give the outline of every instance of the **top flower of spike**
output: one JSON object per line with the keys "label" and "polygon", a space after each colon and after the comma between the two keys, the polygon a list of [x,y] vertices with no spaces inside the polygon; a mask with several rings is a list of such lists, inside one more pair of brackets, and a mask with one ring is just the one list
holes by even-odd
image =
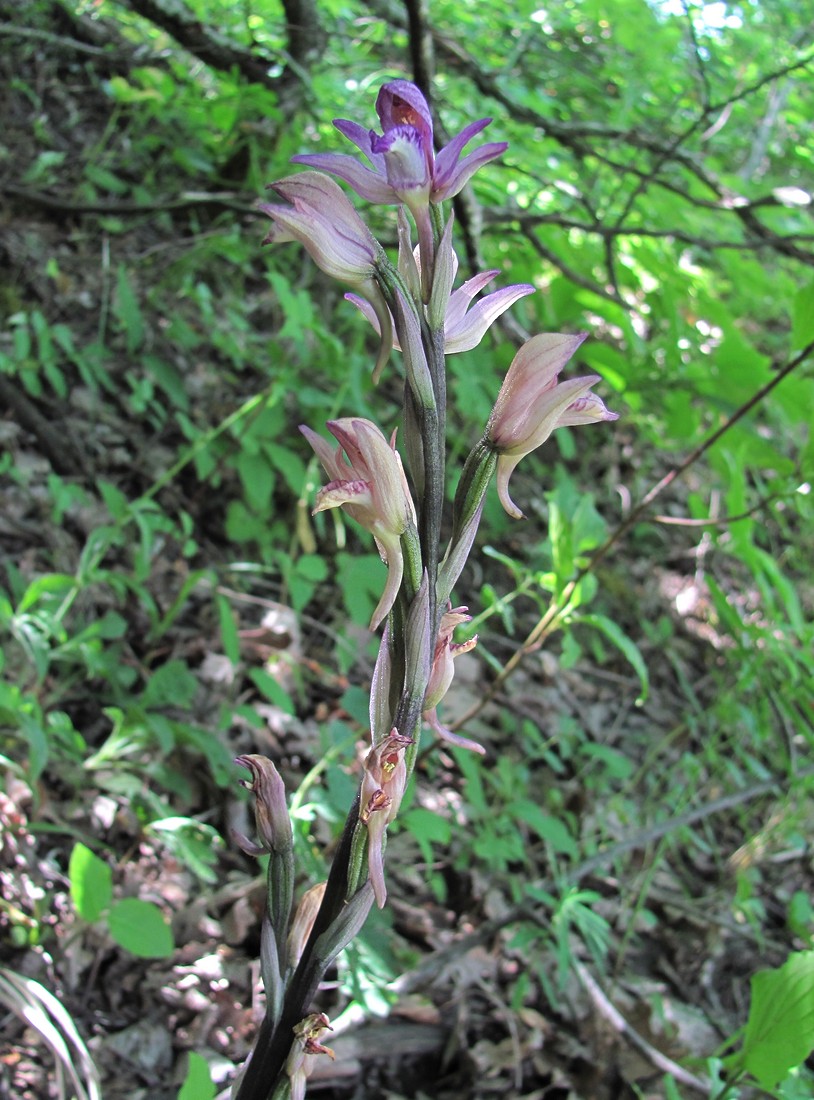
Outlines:
{"label": "top flower of spike", "polygon": [[310,154],[293,156],[292,160],[333,174],[344,180],[363,198],[377,204],[404,204],[413,211],[431,203],[439,203],[458,194],[475,171],[501,154],[508,147],[506,142],[488,143],[460,158],[464,147],[492,121],[488,117],[469,124],[435,156],[431,113],[426,100],[416,85],[404,80],[395,80],[382,86],[375,106],[383,129],[382,136],[354,122],[341,119],[334,120],[335,127],[366,155],[373,167],[369,168],[353,156],[345,154]]}

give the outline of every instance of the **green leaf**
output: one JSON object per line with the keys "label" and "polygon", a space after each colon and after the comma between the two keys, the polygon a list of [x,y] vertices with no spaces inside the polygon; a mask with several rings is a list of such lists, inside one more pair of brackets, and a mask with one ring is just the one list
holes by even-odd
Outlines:
{"label": "green leaf", "polygon": [[345,604],[352,620],[359,625],[367,626],[369,620],[384,587],[386,580],[384,569],[377,557],[373,555],[357,555],[341,552],[337,556],[337,580],[342,592]]}
{"label": "green leaf", "polygon": [[[0,684],[0,715],[6,721],[17,722],[21,736],[25,739],[28,745],[27,762],[27,771],[32,782],[37,780],[43,771],[50,755],[50,744],[48,736],[42,725],[41,713],[36,707],[36,716],[20,709],[22,698],[16,688]],[[9,708],[11,715],[2,714],[5,701],[3,697],[6,693],[14,691],[16,697],[13,705]]]}
{"label": "green leaf", "polygon": [[262,669],[252,669],[248,675],[265,698],[289,715],[294,715],[294,704],[289,694],[269,673]]}
{"label": "green leaf", "polygon": [[233,665],[238,665],[240,660],[240,643],[236,620],[229,601],[224,595],[217,593],[215,598],[224,652]]}
{"label": "green leaf", "polygon": [[127,498],[117,487],[106,481],[99,479],[96,483],[96,487],[100,494],[109,513],[114,520],[123,520],[129,514],[129,504]]}
{"label": "green leaf", "polygon": [[42,601],[43,597],[64,597],[75,584],[75,578],[69,575],[54,573],[48,573],[31,582],[22,599],[18,608],[19,613],[25,612]]}
{"label": "green leaf", "polygon": [[158,906],[153,903],[133,898],[126,898],[115,904],[109,914],[109,930],[114,941],[132,954],[144,958],[166,958],[174,951],[174,943],[171,929]]}
{"label": "green leaf", "polygon": [[578,846],[563,822],[558,818],[545,813],[541,808],[531,801],[523,799],[513,803],[512,808],[515,816],[527,824],[545,841],[550,844],[555,851],[574,856],[578,851]]}
{"label": "green leaf", "polygon": [[109,866],[82,843],[78,843],[74,846],[69,862],[70,894],[76,910],[83,919],[89,922],[95,922],[109,906],[112,898],[112,872]]}
{"label": "green leaf", "polygon": [[131,285],[127,271],[124,265],[120,265],[118,271],[115,308],[117,315],[125,330],[126,342],[126,347],[129,354],[133,354],[141,346],[144,336],[144,325],[139,305]]}
{"label": "green leaf", "polygon": [[270,514],[272,495],[275,483],[275,472],[266,454],[252,452],[244,448],[238,457],[236,463],[237,470],[240,477],[247,503],[251,510],[263,516]]}
{"label": "green leaf", "polygon": [[146,355],[142,361],[144,366],[152,375],[156,383],[178,409],[189,410],[189,399],[185,389],[183,377],[176,367],[156,356]]}
{"label": "green leaf", "polygon": [[809,284],[798,291],[794,298],[792,317],[792,336],[791,340],[792,348],[796,350],[802,349],[814,339],[814,279]]}
{"label": "green leaf", "polygon": [[602,615],[589,613],[580,615],[574,622],[591,626],[603,633],[610,642],[615,645],[631,665],[639,678],[640,686],[640,694],[636,701],[637,705],[642,705],[647,697],[649,689],[649,675],[646,665],[639,649],[636,645],[614,621]]}
{"label": "green leaf", "polygon": [[814,1047],[814,950],[792,954],[783,966],[777,969],[759,971],[751,980],[751,1005],[744,1038],[742,1055],[744,1067],[764,1089],[771,1090],[808,1057]]}
{"label": "green leaf", "polygon": [[197,680],[184,662],[177,660],[170,660],[151,673],[150,678],[143,693],[141,702],[144,707],[158,708],[170,705],[185,708],[191,704],[197,690]]}
{"label": "green leaf", "polygon": [[177,1100],[212,1100],[216,1092],[216,1088],[211,1078],[208,1064],[205,1058],[196,1052],[192,1051],[188,1053],[188,1064],[185,1079],[178,1093]]}
{"label": "green leaf", "polygon": [[117,195],[125,195],[129,189],[129,185],[113,173],[103,167],[92,164],[86,164],[84,172],[87,179],[103,191],[107,191]]}
{"label": "green leaf", "polygon": [[420,806],[407,811],[399,819],[416,841],[421,851],[422,857],[427,864],[432,864],[434,857],[432,847],[433,843],[447,845],[451,837],[451,826],[449,821],[438,814]]}
{"label": "green leaf", "polygon": [[325,580],[328,575],[328,567],[323,557],[313,554],[305,554],[297,559],[295,567],[297,572],[307,579],[312,581],[319,582]]}

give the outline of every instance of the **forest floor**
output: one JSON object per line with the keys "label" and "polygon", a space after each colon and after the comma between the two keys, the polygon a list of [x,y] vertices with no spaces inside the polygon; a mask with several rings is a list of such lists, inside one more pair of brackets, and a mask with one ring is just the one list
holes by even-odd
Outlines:
{"label": "forest floor", "polygon": [[[374,936],[396,977],[329,1038],[337,1059],[316,1067],[313,1095],[363,1099],[408,1097],[585,1100],[667,1096],[663,1079],[683,1064],[678,1095],[703,1095],[704,1061],[746,1018],[749,976],[759,963],[780,964],[794,941],[784,926],[787,900],[814,885],[805,855],[773,844],[771,816],[779,812],[770,776],[755,775],[753,790],[733,796],[723,787],[701,803],[682,787],[685,756],[705,754],[685,715],[716,690],[715,669],[721,646],[706,600],[695,540],[683,537],[605,567],[609,604],[620,623],[671,621],[670,646],[639,639],[651,678],[648,701],[637,707],[638,681],[621,659],[594,665],[586,653],[570,668],[546,650],[529,655],[507,687],[466,730],[488,747],[483,768],[495,772],[504,757],[520,768],[522,724],[561,730],[577,724],[585,741],[627,761],[622,792],[601,790],[596,771],[557,751],[528,764],[542,804],[552,789],[586,841],[576,859],[560,860],[549,845],[525,836],[522,862],[478,853],[462,803],[460,774],[451,755],[433,744],[419,764],[417,802],[453,813],[453,860],[436,846],[432,868],[408,830],[395,830],[387,850],[388,914]],[[126,799],[48,767],[34,789],[11,767],[0,795],[0,959],[55,992],[86,1040],[101,1075],[103,1100],[174,1100],[183,1079],[185,1051],[200,1051],[223,1089],[250,1050],[262,1009],[258,957],[264,886],[255,864],[228,842],[216,855],[213,882],[204,881],[145,829]],[[319,762],[319,728],[335,720],[354,724],[342,703],[349,682],[366,690],[371,664],[365,655],[346,673],[334,670],[330,638],[341,609],[313,604],[299,616],[268,592],[246,591],[237,606],[243,663],[237,669],[218,652],[211,602],[194,589],[156,650],[135,600],[127,608],[129,656],[139,671],[179,658],[197,675],[196,721],[233,754],[256,751],[273,756],[292,791]],[[100,262],[100,212],[72,206],[69,190],[22,185],[14,165],[31,163],[30,140],[59,151],[64,179],[103,133],[109,113],[83,63],[50,54],[45,43],[23,76],[40,100],[21,95],[6,62],[4,205],[0,223],[3,319],[37,308],[54,324],[69,318],[75,340],[94,343],[109,276]],[[0,486],[0,537],[3,559],[27,579],[49,572],[73,575],[103,510],[69,507],[55,519],[52,476],[93,489],[103,479],[133,498],[170,466],[182,441],[178,431],[135,418],[112,364],[121,391],[101,397],[68,367],[66,391],[33,393],[6,375],[0,390],[0,437],[17,473]],[[113,944],[104,926],[78,920],[69,896],[68,857],[76,839],[103,838],[124,894],[157,901],[171,918],[176,949],[169,959],[140,959]],[[60,1095],[50,1054],[34,1029],[6,1014],[0,1044],[0,1097],[43,1100]],[[228,839],[232,829],[252,834],[249,805],[237,785],[221,787],[187,754],[185,783],[171,799],[175,814],[203,819]],[[231,554],[221,530],[231,484],[215,495],[184,474],[158,499],[193,516],[200,563],[216,568]],[[135,265],[171,236],[190,233],[187,210],[127,223],[116,241],[117,262]],[[561,939],[542,895],[560,899],[579,888],[607,931],[602,953],[566,925]],[[89,680],[76,682],[63,706],[92,749],[103,743],[111,724]],[[293,666],[303,685],[295,717],[259,699],[250,670]],[[211,407],[199,409],[200,419],[213,421],[245,396],[199,362],[180,365]],[[476,701],[490,673],[476,651],[462,661],[443,715],[452,720]],[[169,543],[146,582],[158,606],[171,607],[190,567]],[[223,732],[212,719],[227,698],[254,707],[267,718],[264,729],[237,723]],[[536,620],[532,609],[518,611],[516,638],[488,643],[504,661]],[[358,776],[365,731],[357,724],[358,743],[345,751],[349,787]],[[338,976],[333,975],[318,1004],[332,1017],[342,1008]],[[87,591],[85,613],[102,615],[110,594]],[[596,466],[618,461],[618,442],[592,454]],[[11,935],[12,926],[38,928],[35,943]],[[328,824],[316,820],[317,840],[330,842]],[[491,824],[505,828],[507,796]],[[430,870],[441,876],[444,889],[430,888]],[[536,901],[522,893],[527,882],[536,883]],[[733,905],[748,881],[755,892]],[[487,812],[476,828],[489,835]],[[367,655],[367,638],[353,641]]]}

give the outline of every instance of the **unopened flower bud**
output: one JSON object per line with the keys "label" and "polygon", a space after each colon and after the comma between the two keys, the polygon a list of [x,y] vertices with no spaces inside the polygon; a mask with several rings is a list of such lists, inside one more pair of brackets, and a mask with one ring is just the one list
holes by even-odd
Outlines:
{"label": "unopened flower bud", "polygon": [[288,938],[287,962],[291,969],[296,968],[312,929],[321,905],[327,883],[323,882],[315,885],[304,893],[295,912]]}
{"label": "unopened flower bud", "polygon": [[240,766],[247,768],[252,774],[251,782],[243,781],[243,785],[255,795],[255,814],[258,837],[266,851],[280,853],[293,849],[293,833],[287,805],[285,788],[282,779],[273,763],[268,758],[255,754],[238,756],[235,762]]}

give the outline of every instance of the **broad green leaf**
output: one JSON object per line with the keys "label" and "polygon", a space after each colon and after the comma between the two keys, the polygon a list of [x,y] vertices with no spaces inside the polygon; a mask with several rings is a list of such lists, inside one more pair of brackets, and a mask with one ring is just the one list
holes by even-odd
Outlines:
{"label": "broad green leaf", "polygon": [[79,915],[88,922],[95,922],[109,906],[112,898],[112,872],[108,864],[101,859],[82,843],[76,843],[70,857],[68,870],[71,898]]}
{"label": "broad green leaf", "polygon": [[185,390],[183,377],[174,365],[154,355],[146,355],[142,360],[144,367],[151,373],[157,384],[170,399],[177,408],[184,410],[189,410],[189,399]]}
{"label": "broad green leaf", "polygon": [[111,909],[108,920],[110,933],[115,942],[134,955],[145,958],[164,958],[170,955],[175,948],[171,929],[158,906],[153,903],[133,898],[126,898],[115,904]]}
{"label": "broad green leaf", "polygon": [[400,820],[408,832],[413,836],[421,851],[422,857],[427,864],[432,864],[433,857],[432,843],[447,845],[451,837],[451,826],[449,821],[438,814],[421,807],[416,807],[399,816]]}
{"label": "broad green leaf", "polygon": [[305,554],[297,559],[295,566],[297,572],[303,577],[311,581],[320,582],[326,579],[328,575],[328,567],[326,562],[323,557],[313,554]]}
{"label": "broad green leaf", "polygon": [[196,1052],[190,1051],[188,1055],[188,1064],[185,1079],[178,1093],[177,1100],[212,1100],[216,1093],[216,1088],[212,1080],[206,1059]]}
{"label": "broad green leaf", "polygon": [[115,520],[123,520],[127,515],[129,511],[129,504],[125,495],[114,485],[99,478],[95,484],[111,516]]}
{"label": "broad green leaf", "polygon": [[105,168],[92,164],[86,164],[84,172],[87,179],[102,191],[106,191],[118,195],[124,195],[130,189],[130,185]]}
{"label": "broad green leaf", "polygon": [[279,683],[276,679],[263,669],[252,669],[249,674],[256,687],[269,701],[290,715],[294,715],[294,706],[289,694]]}
{"label": "broad green leaf", "polygon": [[743,1066],[766,1089],[772,1089],[808,1057],[814,1047],[814,950],[792,954],[783,966],[777,969],[760,971],[751,979],[751,1004],[743,1045]]}
{"label": "broad green leaf", "polygon": [[73,576],[55,573],[48,573],[31,582],[24,595],[17,612],[23,613],[39,603],[45,597],[61,597],[67,594],[76,582]]}
{"label": "broad green leaf", "polygon": [[384,567],[374,555],[356,555],[343,552],[337,554],[337,580],[342,591],[344,602],[353,622],[366,626],[377,603],[385,584],[386,578]]}
{"label": "broad green leaf", "polygon": [[263,515],[269,515],[275,482],[275,472],[268,457],[262,452],[253,452],[243,449],[238,458],[236,464],[248,505],[253,511]]}

